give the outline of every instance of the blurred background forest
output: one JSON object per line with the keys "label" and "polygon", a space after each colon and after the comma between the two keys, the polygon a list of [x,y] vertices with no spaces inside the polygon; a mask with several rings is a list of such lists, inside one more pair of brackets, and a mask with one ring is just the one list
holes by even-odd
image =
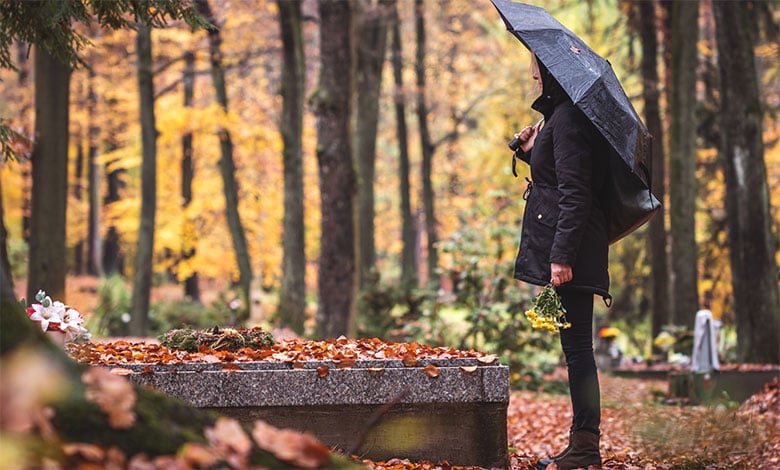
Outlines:
{"label": "blurred background forest", "polygon": [[[530,330],[522,315],[535,291],[511,279],[523,212],[526,166],[513,177],[508,142],[516,131],[538,120],[529,53],[506,29],[489,0],[355,1],[338,2],[193,0],[198,13],[219,29],[194,29],[179,19],[159,28],[102,28],[96,20],[68,23],[92,43],[78,50],[78,58],[44,54],[24,41],[8,41],[9,61],[0,72],[0,105],[6,150],[16,153],[1,162],[2,256],[20,299],[42,289],[86,314],[93,336],[154,336],[174,327],[236,324],[286,328],[306,337],[369,336],[492,350],[527,371],[558,360],[547,352],[558,338]],[[709,308],[722,322],[723,356],[730,361],[780,362],[780,307],[777,266],[780,261],[780,33],[780,7],[774,1],[714,2],[535,0],[610,62],[654,138],[653,189],[666,207],[652,222],[610,248],[613,306],[597,305],[597,326],[617,326],[620,346],[633,356],[651,357],[653,339],[665,328],[683,340],[699,308]],[[45,140],[53,128],[44,122],[66,123],[61,140]],[[53,148],[61,149],[63,158],[39,156]],[[66,199],[62,215],[46,213]],[[760,281],[744,275],[758,270]]]}

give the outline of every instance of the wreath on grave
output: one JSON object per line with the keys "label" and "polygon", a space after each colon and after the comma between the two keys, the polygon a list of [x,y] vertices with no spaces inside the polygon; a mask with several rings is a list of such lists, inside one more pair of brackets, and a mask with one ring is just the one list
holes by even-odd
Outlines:
{"label": "wreath on grave", "polygon": [[196,352],[206,349],[235,352],[243,348],[256,349],[268,348],[274,345],[275,341],[272,334],[260,327],[246,328],[221,328],[217,326],[208,330],[184,329],[174,329],[170,330],[160,337],[161,344],[166,347],[191,352]]}

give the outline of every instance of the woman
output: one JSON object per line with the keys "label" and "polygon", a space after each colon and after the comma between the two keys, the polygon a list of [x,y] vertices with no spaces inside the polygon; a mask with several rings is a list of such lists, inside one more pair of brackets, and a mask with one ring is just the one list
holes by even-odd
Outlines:
{"label": "woman", "polygon": [[559,294],[571,327],[560,331],[561,343],[567,365],[573,416],[568,447],[555,457],[540,460],[539,467],[544,468],[553,462],[561,469],[600,467],[601,461],[599,450],[600,394],[593,348],[593,294],[599,294],[608,302],[609,279],[607,269],[608,245],[607,218],[603,208],[604,183],[608,172],[607,143],[591,123],[573,103],[541,62],[534,56],[533,77],[539,84],[542,94],[531,107],[544,115],[545,126],[527,127],[515,136],[522,142],[518,157],[530,164],[531,176],[527,192],[520,247],[515,266],[514,278],[536,285],[554,284]]}

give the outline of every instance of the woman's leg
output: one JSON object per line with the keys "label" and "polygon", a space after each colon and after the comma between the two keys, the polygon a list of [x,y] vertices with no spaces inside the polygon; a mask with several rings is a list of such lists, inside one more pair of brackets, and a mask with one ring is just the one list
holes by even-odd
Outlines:
{"label": "woman's leg", "polygon": [[600,392],[593,348],[593,294],[561,289],[560,294],[562,303],[566,311],[567,320],[571,323],[571,327],[560,331],[562,348],[565,356],[568,371],[570,392],[573,412],[572,431],[585,430],[599,435],[600,417]]}

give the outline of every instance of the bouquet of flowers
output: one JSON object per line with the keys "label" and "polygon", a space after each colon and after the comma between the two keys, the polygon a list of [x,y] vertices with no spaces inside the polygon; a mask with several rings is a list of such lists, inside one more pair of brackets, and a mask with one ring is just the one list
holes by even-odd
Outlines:
{"label": "bouquet of flowers", "polygon": [[84,321],[81,313],[76,310],[65,305],[59,301],[53,301],[43,290],[39,290],[35,297],[36,302],[27,308],[27,313],[30,319],[39,324],[43,332],[51,332],[55,331],[63,333],[66,342],[73,342],[81,339],[85,340],[89,340],[90,336],[87,329],[82,326]]}
{"label": "bouquet of flowers", "polygon": [[547,284],[537,295],[532,301],[532,305],[531,309],[525,312],[525,316],[531,323],[533,328],[538,329],[544,329],[553,332],[558,332],[562,329],[570,328],[571,324],[567,322],[565,317],[566,311],[561,302],[560,298],[552,284]]}

